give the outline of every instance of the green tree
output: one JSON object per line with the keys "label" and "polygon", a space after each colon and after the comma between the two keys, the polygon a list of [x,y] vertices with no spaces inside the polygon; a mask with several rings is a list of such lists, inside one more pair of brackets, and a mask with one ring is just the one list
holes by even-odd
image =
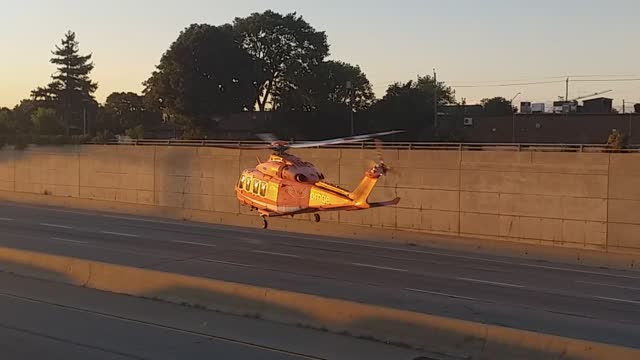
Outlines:
{"label": "green tree", "polygon": [[13,119],[13,115],[10,109],[3,107],[4,108],[0,108],[0,134],[6,135],[14,131],[15,129],[15,125]]}
{"label": "green tree", "polygon": [[40,87],[32,91],[32,99],[38,101],[39,105],[56,109],[62,117],[68,135],[70,127],[81,128],[87,108],[92,109],[98,106],[93,96],[98,86],[89,76],[95,65],[91,61],[92,55],[79,55],[79,43],[74,32],[68,30],[61,42],[61,46],[56,45],[55,50],[51,53],[55,56],[49,62],[57,66],[57,71],[52,77],[53,81],[45,87]]}
{"label": "green tree", "polygon": [[12,121],[15,127],[15,132],[19,134],[26,134],[30,132],[33,127],[32,116],[34,112],[38,109],[38,102],[30,99],[22,99],[19,104],[15,106],[12,112]]}
{"label": "green tree", "polygon": [[481,100],[481,106],[482,104],[484,114],[492,116],[511,115],[518,110],[512,106],[511,102],[503,97],[495,97],[493,98],[486,98]]}
{"label": "green tree", "polygon": [[275,96],[278,98],[279,110],[292,111],[309,111],[332,112],[348,110],[351,104],[354,111],[364,111],[376,100],[371,84],[359,66],[355,66],[339,61],[326,61],[321,64],[315,70],[304,77],[297,87],[292,85],[280,90]]}
{"label": "green tree", "polygon": [[170,116],[172,121],[190,128],[210,129],[214,127],[212,119],[213,115],[251,110],[258,92],[261,75],[250,56],[240,46],[235,40],[231,25],[217,26],[194,24],[181,32],[177,40],[173,42],[169,49],[162,57],[157,69],[145,83],[144,93],[151,109],[157,107]]}
{"label": "green tree", "polygon": [[279,89],[286,89],[292,86],[296,87],[296,79],[301,79],[319,65],[329,53],[329,47],[325,33],[317,31],[300,16],[295,13],[284,15],[268,10],[262,13],[254,13],[245,18],[236,18],[233,25],[243,47],[252,57],[264,72],[263,81],[259,82],[260,90],[255,102],[261,111],[265,110],[267,102],[271,100],[273,92]]}
{"label": "green tree", "polygon": [[31,119],[37,132],[42,135],[59,135],[64,131],[62,126],[60,125],[58,117],[54,109],[44,108],[39,108],[31,115]]}
{"label": "green tree", "polygon": [[434,92],[437,88],[437,104],[441,106],[455,103],[454,91],[442,82],[436,82],[433,77],[427,75],[414,81],[412,80],[405,83],[396,83],[389,86],[384,97],[370,109],[373,130],[400,129],[408,131],[400,136],[408,140],[434,139]]}
{"label": "green tree", "polygon": [[134,128],[138,126],[153,126],[161,122],[161,113],[148,108],[146,103],[144,97],[132,92],[114,92],[108,96],[99,116],[99,121],[98,128],[111,131],[113,133],[119,134],[128,129]]}

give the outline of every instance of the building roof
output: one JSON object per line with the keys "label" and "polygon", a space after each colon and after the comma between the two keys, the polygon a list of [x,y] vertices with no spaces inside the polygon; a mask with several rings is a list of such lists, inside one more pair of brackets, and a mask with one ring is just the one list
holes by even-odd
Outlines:
{"label": "building roof", "polygon": [[599,98],[596,98],[584,100],[582,101],[585,102],[595,101],[602,100],[608,100],[613,101],[613,99],[611,98],[601,97],[597,97]]}

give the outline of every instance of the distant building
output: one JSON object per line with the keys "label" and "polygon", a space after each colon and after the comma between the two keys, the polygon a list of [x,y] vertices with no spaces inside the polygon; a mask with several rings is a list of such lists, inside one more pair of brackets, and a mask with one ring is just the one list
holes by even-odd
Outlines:
{"label": "distant building", "polygon": [[596,98],[583,101],[583,105],[582,112],[587,113],[598,114],[611,113],[612,109],[613,99],[609,98],[601,97],[600,98]]}
{"label": "distant building", "polygon": [[442,106],[438,109],[445,115],[453,116],[456,115],[480,115],[483,113],[483,109],[482,105],[465,105],[458,104],[454,105],[448,105]]}
{"label": "distant building", "polygon": [[640,103],[636,104],[634,106],[635,113],[640,113]]}

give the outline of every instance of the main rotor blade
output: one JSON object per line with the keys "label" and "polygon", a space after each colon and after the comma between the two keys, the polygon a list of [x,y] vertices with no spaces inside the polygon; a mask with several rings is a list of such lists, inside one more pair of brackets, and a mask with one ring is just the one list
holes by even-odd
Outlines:
{"label": "main rotor blade", "polygon": [[382,136],[405,132],[404,130],[395,130],[389,131],[376,133],[359,135],[350,137],[339,138],[326,140],[290,144],[289,147],[292,148],[303,148],[314,147],[347,143],[351,143],[363,141],[380,136]]}
{"label": "main rotor blade", "polygon": [[231,149],[252,150],[265,150],[272,149],[272,145],[244,145],[222,144],[214,144],[210,143],[205,146],[210,147],[220,148]]}
{"label": "main rotor blade", "polygon": [[273,142],[278,141],[274,134],[270,133],[259,133],[255,135],[262,140],[268,143],[272,143]]}

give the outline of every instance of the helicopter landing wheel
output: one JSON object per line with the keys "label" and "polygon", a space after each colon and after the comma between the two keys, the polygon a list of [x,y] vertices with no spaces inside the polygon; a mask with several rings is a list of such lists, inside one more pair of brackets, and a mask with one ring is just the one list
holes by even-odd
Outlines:
{"label": "helicopter landing wheel", "polygon": [[319,214],[314,214],[314,219],[316,223],[320,222],[321,219]]}
{"label": "helicopter landing wheel", "polygon": [[264,217],[262,218],[263,222],[262,229],[267,229],[268,227],[268,223],[266,219],[266,217]]}

